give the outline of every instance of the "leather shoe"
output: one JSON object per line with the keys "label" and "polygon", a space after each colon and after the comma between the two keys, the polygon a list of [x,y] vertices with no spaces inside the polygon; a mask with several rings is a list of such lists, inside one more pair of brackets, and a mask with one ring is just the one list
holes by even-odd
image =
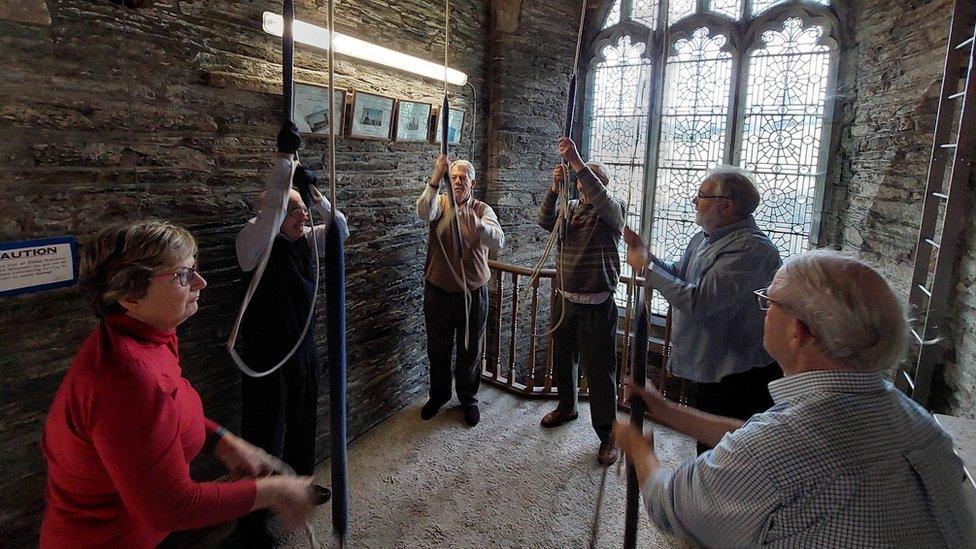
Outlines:
{"label": "leather shoe", "polygon": [[600,446],[597,458],[599,464],[605,467],[609,466],[616,462],[619,456],[619,450],[609,441],[603,441]]}
{"label": "leather shoe", "polygon": [[550,412],[543,417],[541,421],[541,426],[545,428],[552,428],[557,427],[567,422],[574,420],[578,418],[578,413],[574,413],[570,415],[565,414],[557,408],[557,409]]}
{"label": "leather shoe", "polygon": [[470,427],[476,426],[480,421],[480,410],[477,404],[473,404],[464,406],[463,411],[465,424]]}
{"label": "leather shoe", "polygon": [[421,412],[421,418],[424,420],[429,420],[435,416],[436,416],[440,409],[444,404],[444,402],[435,401],[431,399],[426,402],[423,406]]}

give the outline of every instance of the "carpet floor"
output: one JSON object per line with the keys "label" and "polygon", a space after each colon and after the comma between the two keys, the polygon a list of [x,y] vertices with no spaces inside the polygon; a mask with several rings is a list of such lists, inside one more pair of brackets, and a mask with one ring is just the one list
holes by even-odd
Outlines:
{"label": "carpet floor", "polygon": [[[418,414],[424,398],[364,434],[350,445],[348,458],[350,506],[349,528],[346,548],[494,547],[561,548],[588,547],[596,500],[604,469],[595,462],[599,442],[590,424],[588,403],[580,402],[580,419],[552,430],[539,427],[540,418],[555,406],[554,401],[524,399],[484,385],[480,393],[482,422],[472,429],[465,426],[456,400],[448,404],[431,421],[422,421]],[[609,468],[598,526],[597,547],[621,547],[623,542],[625,498],[625,469]],[[695,454],[693,440],[659,427],[654,433],[657,456],[670,467]],[[642,504],[637,546],[647,548],[688,546],[659,532],[648,520]],[[322,547],[338,546],[331,535],[331,508],[327,505],[313,518],[314,528]],[[296,549],[309,546],[305,534],[299,531],[288,536],[287,547]],[[317,469],[317,481],[329,484],[329,466],[327,462]]]}

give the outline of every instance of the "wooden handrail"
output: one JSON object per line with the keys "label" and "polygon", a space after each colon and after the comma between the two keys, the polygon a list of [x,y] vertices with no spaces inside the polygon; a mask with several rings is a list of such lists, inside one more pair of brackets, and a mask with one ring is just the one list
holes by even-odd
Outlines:
{"label": "wooden handrail", "polygon": [[[493,260],[489,259],[488,262],[489,268],[507,273],[513,273],[522,276],[529,276],[533,274],[532,269]],[[540,278],[553,278],[556,273],[555,269],[542,269],[540,272]]]}
{"label": "wooden handrail", "polygon": [[[491,349],[486,344],[483,359],[482,377],[485,381],[509,391],[525,396],[538,397],[554,397],[558,395],[553,368],[553,337],[544,335],[552,326],[551,310],[557,296],[554,280],[557,272],[553,269],[542,269],[537,280],[522,282],[522,277],[531,277],[533,269],[489,259],[492,294],[490,300],[495,316],[488,326],[488,341],[492,342]],[[626,314],[621,326],[623,337],[621,358],[625,361],[619,369],[622,378],[628,375],[632,316],[630,312],[638,293],[631,290],[631,283],[643,285],[645,278],[636,276],[621,276],[618,281],[628,284]],[[539,313],[546,292],[540,293],[539,289],[544,280],[550,285],[548,306],[551,316],[547,323]],[[665,342],[651,339],[649,355],[664,353]],[[589,387],[580,372],[579,394],[586,399]],[[545,363],[537,359],[536,353],[541,350],[545,340]],[[510,318],[502,320],[502,310],[507,302]],[[508,343],[507,356],[503,359],[502,340]],[[527,301],[519,295],[525,291],[532,292]],[[529,356],[519,357],[519,349],[527,349]],[[618,395],[621,402],[623,393],[621,385]],[[528,304],[530,308],[526,317],[524,307]],[[508,334],[501,333],[507,327]]]}

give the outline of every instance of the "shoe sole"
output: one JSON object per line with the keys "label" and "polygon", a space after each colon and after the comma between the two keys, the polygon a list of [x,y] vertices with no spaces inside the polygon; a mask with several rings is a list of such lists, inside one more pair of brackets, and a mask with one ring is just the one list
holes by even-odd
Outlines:
{"label": "shoe sole", "polygon": [[578,419],[578,414],[568,417],[557,423],[553,424],[547,424],[540,422],[540,424],[543,428],[547,428],[549,429],[558,427],[574,420]]}

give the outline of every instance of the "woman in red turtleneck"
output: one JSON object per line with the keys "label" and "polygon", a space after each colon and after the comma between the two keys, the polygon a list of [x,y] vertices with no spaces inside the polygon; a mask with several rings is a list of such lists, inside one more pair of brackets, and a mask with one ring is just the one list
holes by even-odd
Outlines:
{"label": "woman in red turtleneck", "polygon": [[303,521],[312,503],[309,477],[267,477],[226,482],[194,482],[189,475],[189,463],[209,441],[217,458],[236,476],[256,477],[270,472],[271,459],[259,449],[230,434],[204,416],[200,397],[180,372],[176,327],[196,312],[199,293],[207,284],[195,268],[196,243],[187,231],[164,222],[150,221],[109,229],[97,234],[82,257],[82,283],[91,292],[100,323],[79,351],[57,393],[47,419],[43,443],[48,472],[47,505],[41,532],[41,547],[155,547],[171,531],[205,526],[232,520],[254,509],[271,508],[290,527]]}

